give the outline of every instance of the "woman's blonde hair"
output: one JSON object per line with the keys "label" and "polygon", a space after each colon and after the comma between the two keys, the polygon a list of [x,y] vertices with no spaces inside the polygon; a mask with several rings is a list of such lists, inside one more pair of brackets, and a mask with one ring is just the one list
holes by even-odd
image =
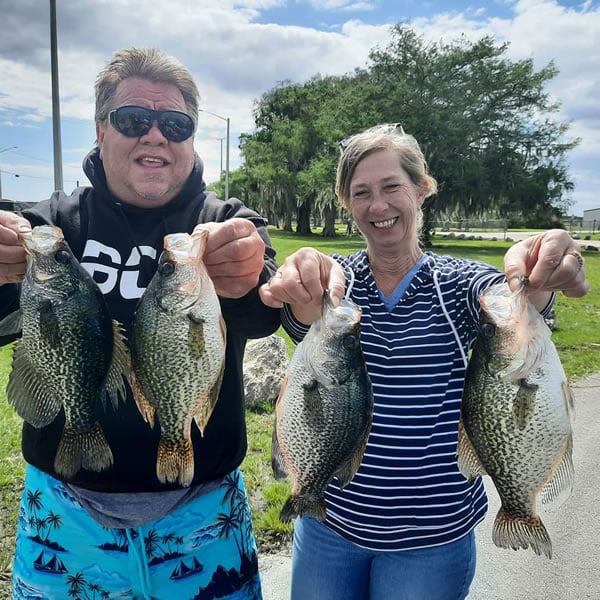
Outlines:
{"label": "woman's blonde hair", "polygon": [[368,129],[341,142],[340,147],[342,153],[338,163],[336,178],[335,192],[340,202],[345,206],[350,197],[350,185],[357,166],[362,159],[375,152],[383,150],[393,150],[397,155],[401,166],[406,172],[416,187],[427,197],[437,193],[437,181],[429,174],[427,164],[423,153],[416,139],[411,135],[405,133],[401,126],[397,124],[385,124]]}

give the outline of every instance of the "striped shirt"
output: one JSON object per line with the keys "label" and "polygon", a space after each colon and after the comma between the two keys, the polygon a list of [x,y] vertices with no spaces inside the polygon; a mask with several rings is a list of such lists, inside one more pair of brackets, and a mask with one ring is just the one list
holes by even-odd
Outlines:
{"label": "striped shirt", "polygon": [[[465,374],[465,357],[477,334],[480,307],[478,298],[488,286],[504,281],[504,275],[485,263],[427,253],[412,272],[401,281],[393,305],[388,310],[370,269],[366,252],[362,250],[348,257],[333,256],[355,278],[349,298],[361,307],[361,345],[374,392],[374,411],[372,428],[361,466],[351,483],[342,491],[335,478],[326,490],[327,526],[361,547],[383,551],[407,550],[449,543],[469,533],[485,516],[487,501],[481,478],[468,483],[458,470],[456,456],[461,397]],[[298,342],[308,329],[294,319],[288,308],[283,310],[282,321],[290,336]]]}

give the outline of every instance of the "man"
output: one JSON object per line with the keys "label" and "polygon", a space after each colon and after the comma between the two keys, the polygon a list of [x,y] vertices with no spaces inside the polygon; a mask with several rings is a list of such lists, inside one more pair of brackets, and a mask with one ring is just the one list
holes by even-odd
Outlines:
{"label": "man", "polygon": [[[234,198],[224,203],[205,191],[202,162],[192,149],[197,120],[199,93],[189,71],[173,58],[156,49],[132,48],[116,52],[95,80],[97,145],[84,160],[84,170],[93,186],[77,188],[70,196],[60,192],[20,216],[0,211],[0,319],[19,308],[19,286],[26,267],[25,253],[17,235],[20,227],[47,223],[60,227],[76,257],[96,281],[107,302],[112,318],[120,322],[129,335],[137,302],[153,276],[166,233],[191,232],[201,222],[209,231],[204,260],[218,295],[227,329],[225,369],[219,399],[203,435],[192,425],[195,471],[190,487],[161,483],[156,476],[156,451],[160,427],[148,427],[130,394],[116,410],[101,411],[100,422],[114,456],[113,466],[98,473],[82,468],[70,479],[55,471],[54,460],[64,421],[63,411],[50,425],[37,429],[24,422],[22,446],[27,468],[13,571],[14,597],[21,597],[25,592],[45,598],[66,598],[87,588],[107,597],[162,598],[186,599],[213,592],[215,597],[256,598],[262,597],[248,503],[239,467],[246,450],[243,394],[242,361],[246,339],[271,335],[279,325],[279,311],[262,305],[256,290],[270,278],[277,267],[266,229],[266,221]],[[40,520],[52,517],[53,526],[39,536]]]}

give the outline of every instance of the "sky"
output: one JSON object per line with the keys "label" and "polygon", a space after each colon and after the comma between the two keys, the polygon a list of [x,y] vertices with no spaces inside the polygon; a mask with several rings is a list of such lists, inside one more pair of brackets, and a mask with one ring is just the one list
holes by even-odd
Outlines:
{"label": "sky", "polygon": [[[63,190],[68,191],[88,183],[80,164],[95,142],[93,82],[113,51],[130,46],[156,46],[178,58],[192,72],[201,93],[201,110],[194,146],[204,161],[206,183],[218,180],[221,167],[226,168],[226,118],[230,120],[230,169],[239,167],[238,135],[253,132],[252,108],[262,95],[283,81],[303,83],[315,75],[342,75],[368,66],[369,50],[388,46],[391,26],[403,22],[430,42],[451,41],[463,36],[473,41],[490,34],[497,43],[510,43],[506,56],[513,61],[531,58],[538,70],[553,60],[560,73],[545,88],[562,108],[553,118],[570,124],[569,137],[582,139],[580,145],[568,154],[569,171],[575,183],[570,214],[582,216],[584,210],[600,208],[600,66],[600,0],[303,0],[171,0],[165,3],[136,0],[57,0],[57,33]],[[50,0],[0,0],[3,25],[0,37],[0,178],[2,198],[18,201],[37,201],[48,197],[55,190],[50,53]]]}

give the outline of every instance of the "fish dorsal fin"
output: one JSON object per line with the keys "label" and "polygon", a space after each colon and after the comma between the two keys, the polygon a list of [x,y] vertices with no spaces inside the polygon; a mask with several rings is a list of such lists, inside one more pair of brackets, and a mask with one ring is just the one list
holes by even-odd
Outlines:
{"label": "fish dorsal fin", "polygon": [[63,405],[61,400],[54,393],[48,385],[46,381],[31,364],[27,351],[21,339],[14,346],[12,368],[6,392],[9,403],[13,406],[21,418],[36,428],[44,427],[52,422],[59,412]]}
{"label": "fish dorsal fin", "polygon": [[113,408],[117,408],[120,401],[126,397],[126,393],[125,382],[129,382],[131,370],[130,357],[125,341],[125,337],[121,325],[116,321],[112,321],[113,335],[113,348],[111,360],[104,384],[104,392],[102,398],[105,409],[107,397],[111,401]]}
{"label": "fish dorsal fin", "polygon": [[544,504],[554,502],[558,505],[562,504],[570,495],[573,489],[574,477],[574,469],[572,457],[573,443],[572,435],[569,435],[563,454],[556,470],[550,479],[543,488],[541,494],[541,499]]}
{"label": "fish dorsal fin", "polygon": [[458,467],[463,476],[469,481],[474,479],[479,476],[488,475],[481,462],[473,445],[468,436],[461,417],[459,424],[458,440],[457,453],[457,459]]}

